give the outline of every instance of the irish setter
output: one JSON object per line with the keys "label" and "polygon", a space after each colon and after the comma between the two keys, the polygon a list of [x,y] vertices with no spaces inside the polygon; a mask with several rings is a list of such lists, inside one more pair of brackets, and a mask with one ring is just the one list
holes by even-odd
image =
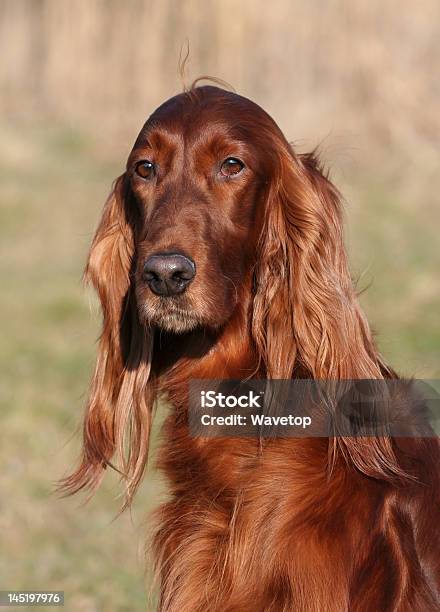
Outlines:
{"label": "irish setter", "polygon": [[156,397],[166,397],[171,408],[164,427],[159,463],[169,483],[170,499],[158,510],[154,548],[160,584],[161,612],[339,612],[440,611],[439,581],[440,567],[439,449],[435,437],[396,440],[390,437],[322,437],[261,439],[190,436],[188,425],[188,383],[194,379],[381,379],[395,376],[379,356],[351,280],[343,244],[340,197],[313,154],[297,154],[270,116],[253,101],[215,86],[196,86],[162,104],[145,123],[129,156],[125,172],[115,181],[91,247],[86,273],[99,294],[103,313],[103,329],[85,418],[83,458],[77,470],[63,482],[66,492],[97,488],[107,466],[117,466],[126,483],[127,503],[132,499],[144,473]]}

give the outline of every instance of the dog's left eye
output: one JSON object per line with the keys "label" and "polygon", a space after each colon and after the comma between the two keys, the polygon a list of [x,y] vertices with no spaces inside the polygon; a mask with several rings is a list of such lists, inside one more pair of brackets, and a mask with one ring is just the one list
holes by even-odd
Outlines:
{"label": "dog's left eye", "polygon": [[220,172],[223,176],[227,176],[227,177],[236,175],[240,173],[244,168],[244,164],[239,159],[230,157],[223,161],[222,166],[221,164]]}
{"label": "dog's left eye", "polygon": [[150,160],[145,160],[138,163],[135,168],[136,173],[142,178],[148,180],[155,176],[155,166]]}

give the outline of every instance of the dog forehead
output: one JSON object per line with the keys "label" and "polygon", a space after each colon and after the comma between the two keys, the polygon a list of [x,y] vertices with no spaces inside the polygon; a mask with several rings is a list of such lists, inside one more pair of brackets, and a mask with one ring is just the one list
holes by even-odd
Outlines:
{"label": "dog forehead", "polygon": [[264,118],[272,121],[265,111],[252,101],[235,93],[212,86],[202,86],[177,95],[167,100],[156,109],[147,120],[139,134],[135,146],[142,145],[148,138],[152,132],[164,130],[169,134],[176,134],[188,141],[199,138],[201,134],[208,135],[217,131],[228,133],[232,136],[240,134],[245,126],[253,123]]}
{"label": "dog forehead", "polygon": [[159,106],[153,113],[147,122],[152,121],[160,121],[179,120],[185,123],[189,121],[197,121],[201,115],[206,119],[207,114],[213,118],[220,117],[224,120],[232,116],[239,111],[247,110],[249,112],[254,112],[259,109],[258,105],[246,98],[236,93],[212,86],[204,86],[195,88],[172,97]]}

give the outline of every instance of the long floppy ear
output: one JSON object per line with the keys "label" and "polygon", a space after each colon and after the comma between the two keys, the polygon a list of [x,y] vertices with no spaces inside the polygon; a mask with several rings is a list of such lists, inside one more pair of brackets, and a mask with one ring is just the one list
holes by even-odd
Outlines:
{"label": "long floppy ear", "polygon": [[[339,193],[320,169],[314,155],[296,155],[286,146],[280,144],[277,153],[277,170],[268,191],[256,278],[256,294],[254,299],[253,334],[260,355],[265,365],[268,379],[289,379],[298,371],[313,379],[377,379],[388,375],[388,370],[375,348],[367,320],[360,308],[349,272],[343,240],[341,203]],[[338,438],[337,442],[344,455],[348,454],[357,467],[369,475],[383,478],[402,475],[388,439],[363,440],[354,438]]]}
{"label": "long floppy ear", "polygon": [[93,284],[100,298],[103,317],[103,327],[83,426],[83,450],[81,462],[77,470],[61,482],[61,490],[67,493],[74,493],[85,487],[94,491],[100,483],[104,470],[111,462],[113,455],[117,455],[118,470],[126,484],[126,505],[130,502],[142,477],[147,459],[153,400],[149,382],[152,342],[150,333],[139,323],[131,279],[131,273],[134,257],[134,240],[135,222],[133,210],[129,210],[125,174],[117,179],[104,207],[102,217],[92,243],[85,271],[85,280]]}

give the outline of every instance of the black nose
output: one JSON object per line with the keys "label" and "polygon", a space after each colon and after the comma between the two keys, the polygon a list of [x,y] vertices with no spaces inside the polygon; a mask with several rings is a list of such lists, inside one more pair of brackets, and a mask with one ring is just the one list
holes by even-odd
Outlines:
{"label": "black nose", "polygon": [[153,292],[158,295],[163,296],[173,296],[182,293],[191,282],[195,276],[196,271],[194,262],[186,256],[178,254],[159,254],[150,256],[146,261],[144,267],[144,278]]}

